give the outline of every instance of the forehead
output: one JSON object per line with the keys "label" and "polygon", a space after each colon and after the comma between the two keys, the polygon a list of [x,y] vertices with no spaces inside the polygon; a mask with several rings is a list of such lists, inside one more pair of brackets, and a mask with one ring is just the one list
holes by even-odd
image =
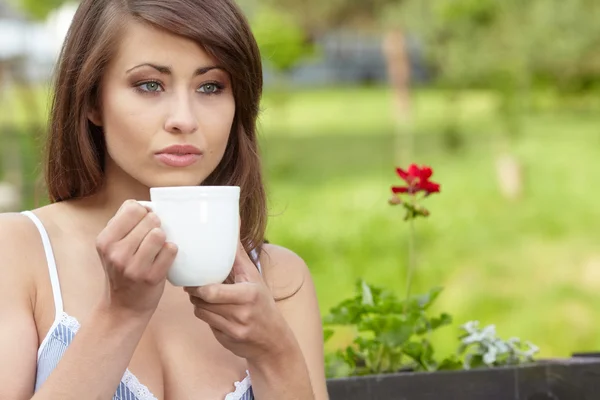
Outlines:
{"label": "forehead", "polygon": [[194,70],[203,65],[215,64],[216,62],[198,43],[188,38],[145,24],[136,21],[132,21],[126,25],[123,31],[119,45],[111,64],[116,69],[130,68],[141,63],[150,62],[159,63],[163,65],[172,65],[173,70],[189,68]]}

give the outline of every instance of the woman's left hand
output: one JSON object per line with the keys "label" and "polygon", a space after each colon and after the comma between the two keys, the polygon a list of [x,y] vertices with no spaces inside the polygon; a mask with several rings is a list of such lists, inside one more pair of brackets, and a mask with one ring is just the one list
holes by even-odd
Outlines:
{"label": "woman's left hand", "polygon": [[238,356],[250,360],[255,360],[267,356],[283,353],[293,337],[293,333],[280,313],[270,292],[257,268],[250,259],[240,242],[232,270],[234,279],[234,284],[213,284],[200,287],[189,287],[185,288],[194,307],[194,314],[210,326],[217,340],[226,348]]}

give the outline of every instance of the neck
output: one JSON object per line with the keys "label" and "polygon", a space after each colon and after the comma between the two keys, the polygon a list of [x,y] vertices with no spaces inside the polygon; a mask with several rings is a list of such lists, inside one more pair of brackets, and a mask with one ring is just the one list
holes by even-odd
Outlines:
{"label": "neck", "polygon": [[136,180],[114,165],[108,164],[106,169],[105,180],[103,185],[98,192],[91,196],[76,201],[79,207],[94,219],[93,223],[103,227],[113,217],[124,202],[129,199],[140,200],[150,200],[149,188]]}

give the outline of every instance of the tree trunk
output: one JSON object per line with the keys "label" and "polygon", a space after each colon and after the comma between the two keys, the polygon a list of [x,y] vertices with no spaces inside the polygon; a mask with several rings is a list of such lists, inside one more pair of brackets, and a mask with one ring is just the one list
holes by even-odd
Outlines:
{"label": "tree trunk", "polygon": [[515,140],[521,136],[522,124],[520,112],[519,95],[510,91],[502,93],[502,104],[500,112],[503,120],[503,133],[500,138],[500,151],[496,158],[496,169],[498,182],[501,194],[506,198],[510,200],[517,200],[522,196],[524,184],[523,171],[523,166],[512,150],[512,146]]}
{"label": "tree trunk", "polygon": [[504,153],[496,157],[496,166],[497,176],[501,192],[504,197],[510,200],[516,200],[520,198],[523,191],[522,166],[518,159],[512,153]]}
{"label": "tree trunk", "polygon": [[410,84],[411,74],[410,61],[405,33],[400,29],[395,28],[386,32],[383,41],[383,53],[386,59],[388,76],[392,90],[393,101],[392,104],[392,112],[396,129],[394,157],[395,161],[400,164],[405,164],[411,161],[414,153],[414,140],[411,121],[411,101]]}

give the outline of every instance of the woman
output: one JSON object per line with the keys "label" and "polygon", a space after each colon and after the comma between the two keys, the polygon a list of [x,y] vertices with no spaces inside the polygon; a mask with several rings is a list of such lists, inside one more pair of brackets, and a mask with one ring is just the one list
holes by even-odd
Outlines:
{"label": "woman", "polygon": [[[266,207],[257,149],[255,127],[262,86],[262,74],[259,53],[249,27],[233,0],[83,0],[76,14],[59,60],[47,147],[46,180],[52,204],[30,212],[0,215],[0,246],[2,278],[0,282],[0,399],[260,399],[326,399],[320,318],[314,287],[305,263],[291,251],[264,242]],[[178,251],[175,245],[167,242],[156,215],[133,200],[148,200],[150,187],[201,185],[240,185],[241,243],[228,283],[183,289],[165,283],[166,272]],[[190,157],[168,148],[174,145],[193,146],[201,155]]]}

